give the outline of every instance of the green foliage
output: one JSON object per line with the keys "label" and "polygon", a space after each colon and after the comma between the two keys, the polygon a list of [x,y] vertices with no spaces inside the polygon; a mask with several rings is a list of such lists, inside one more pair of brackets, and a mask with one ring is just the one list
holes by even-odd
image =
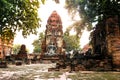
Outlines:
{"label": "green foliage", "polygon": [[35,41],[31,44],[35,47],[34,48],[33,52],[36,53],[40,53],[41,51],[41,45],[40,47],[41,43],[40,45],[40,40],[36,39],[38,40],[33,40]]}
{"label": "green foliage", "polygon": [[45,0],[41,0],[42,3],[45,4]]}
{"label": "green foliage", "polygon": [[[21,46],[20,44],[15,44],[13,47],[13,54],[18,54],[19,50],[20,50]],[[28,47],[27,49],[26,49],[28,53],[29,51]]]}
{"label": "green foliage", "polygon": [[42,42],[45,36],[42,32],[41,34],[40,32],[39,37],[37,40],[33,40],[35,41],[31,44],[35,47],[34,48],[33,52],[36,53],[40,53],[41,52],[41,48]]}
{"label": "green foliage", "polygon": [[[105,19],[110,16],[114,16],[116,15],[120,16],[120,2],[117,0],[66,0],[66,8],[67,8],[69,13],[74,17],[76,15],[74,14],[78,12],[81,19],[79,22],[74,23],[73,26],[73,27],[77,28],[75,27],[81,27],[77,29],[75,29],[76,31],[77,32],[81,34],[81,31],[86,28],[89,30],[93,29],[92,28],[92,23],[97,21],[98,22],[104,19]],[[74,25],[74,24],[78,24],[76,25]]]}
{"label": "green foliage", "polygon": [[[36,34],[37,33],[36,29],[40,27],[40,22],[39,24],[40,18],[38,18],[38,12],[39,4],[39,0],[0,0],[0,37],[7,37],[11,38],[11,37],[13,38],[15,34],[16,30],[22,30],[22,35],[25,37],[27,37],[28,34],[29,36],[32,32],[32,34]],[[41,0],[43,4],[45,1],[45,0]],[[13,35],[7,35],[5,34],[9,34],[10,33]]]}
{"label": "green foliage", "polygon": [[21,45],[17,44],[18,45],[14,45],[13,48],[13,54],[17,54],[19,52]]}
{"label": "green foliage", "polygon": [[[15,33],[13,32],[11,31],[13,30],[7,29],[5,30],[1,33],[5,33],[1,35],[3,36],[0,36],[1,39],[3,43],[4,43],[6,40],[8,44],[10,39],[11,40],[15,38],[14,37]],[[9,36],[9,37],[8,38],[8,36]]]}
{"label": "green foliage", "polygon": [[85,28],[84,26],[85,26],[82,21],[81,19],[81,21],[77,21],[71,25],[65,30],[68,32],[69,32],[73,29],[75,32],[76,30],[76,36],[79,38],[81,38],[82,33]]}
{"label": "green foliage", "polygon": [[79,46],[80,41],[78,37],[75,35],[69,35],[69,32],[65,32],[63,38],[66,44],[66,51],[75,50],[75,49],[79,49],[80,45]]}
{"label": "green foliage", "polygon": [[107,16],[112,15],[120,15],[120,9],[119,11],[120,6],[119,6],[120,4],[118,0],[66,0],[66,8],[68,9],[69,13],[73,14],[73,15],[77,12],[79,12],[79,14],[83,21],[84,19],[86,23],[91,22],[98,21],[98,18],[97,17],[105,16],[109,15]]}
{"label": "green foliage", "polygon": [[116,0],[101,0],[103,1],[99,0],[98,1],[98,7],[97,11],[98,15],[96,16],[98,16],[98,20],[102,20],[108,18],[110,16],[117,16],[115,15],[119,16],[120,14],[120,1]]}

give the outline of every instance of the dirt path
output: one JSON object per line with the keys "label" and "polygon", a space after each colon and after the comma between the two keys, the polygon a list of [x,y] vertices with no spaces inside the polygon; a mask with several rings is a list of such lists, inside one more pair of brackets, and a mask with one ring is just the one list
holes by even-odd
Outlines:
{"label": "dirt path", "polygon": [[29,65],[16,66],[14,65],[9,65],[8,68],[0,68],[0,80],[120,80],[120,72],[101,72],[85,71],[75,72],[71,73],[67,72],[56,72],[54,71],[48,72],[48,68],[56,67],[55,66],[55,64],[31,64]]}

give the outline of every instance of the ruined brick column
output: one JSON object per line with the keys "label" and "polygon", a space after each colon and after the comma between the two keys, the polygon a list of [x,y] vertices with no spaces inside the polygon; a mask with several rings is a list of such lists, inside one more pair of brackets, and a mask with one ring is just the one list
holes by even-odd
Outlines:
{"label": "ruined brick column", "polygon": [[109,18],[106,20],[106,28],[107,34],[106,39],[107,43],[108,55],[112,56],[112,57],[113,61],[112,59],[113,63],[113,64],[115,68],[119,68],[120,70],[120,26],[118,24],[118,16],[114,16]]}

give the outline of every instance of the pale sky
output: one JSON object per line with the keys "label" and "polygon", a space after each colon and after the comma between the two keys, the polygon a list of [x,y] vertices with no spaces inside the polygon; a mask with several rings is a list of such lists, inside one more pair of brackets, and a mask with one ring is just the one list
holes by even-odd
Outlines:
{"label": "pale sky", "polygon": [[[68,11],[64,8],[65,2],[65,0],[60,0],[60,4],[56,4],[55,2],[51,0],[47,0],[44,5],[42,4],[41,3],[40,8],[38,12],[39,14],[40,19],[41,17],[42,23],[41,21],[41,26],[38,30],[38,34],[39,33],[45,30],[46,28],[47,20],[51,13],[52,13],[55,9],[60,16],[62,21],[63,29],[63,33],[65,31],[67,27],[73,23],[73,20],[72,22],[71,18],[67,12]],[[25,44],[28,49],[29,49],[30,53],[32,53],[34,48],[32,45],[32,42],[39,37],[37,36],[39,35],[33,35],[33,34],[24,39],[21,33],[22,32],[18,32],[15,38],[14,43],[15,44]],[[86,32],[82,34],[84,35],[83,38],[81,40],[81,44],[82,42],[81,47],[82,47],[86,44],[87,44],[89,40],[88,39],[89,34],[90,33]],[[78,17],[77,16],[76,20],[80,19]]]}

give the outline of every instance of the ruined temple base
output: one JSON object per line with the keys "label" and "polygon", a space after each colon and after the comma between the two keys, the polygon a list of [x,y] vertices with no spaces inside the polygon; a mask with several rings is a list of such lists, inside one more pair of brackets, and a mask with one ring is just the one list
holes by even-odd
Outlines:
{"label": "ruined temple base", "polygon": [[15,62],[16,66],[21,66],[23,62],[20,60],[19,60]]}
{"label": "ruined temple base", "polygon": [[42,55],[41,60],[43,63],[54,63],[60,59],[59,55]]}
{"label": "ruined temple base", "polygon": [[[93,60],[95,59],[91,60],[92,59],[86,61],[84,60],[83,59],[82,63],[76,63],[78,64],[71,62],[70,61],[70,60],[66,62],[67,61],[62,60],[58,60],[57,64],[56,62],[56,66],[57,67],[48,69],[48,71],[58,71],[65,72],[69,72],[74,71],[72,72],[76,71],[74,72],[83,71],[112,71],[113,69],[109,61],[111,61],[106,59],[100,60]],[[117,70],[114,71],[119,71],[120,69],[116,68]],[[77,61],[76,59],[75,61]]]}
{"label": "ruined temple base", "polygon": [[7,67],[7,62],[5,61],[1,61],[0,64],[0,68],[7,68],[8,66]]}

